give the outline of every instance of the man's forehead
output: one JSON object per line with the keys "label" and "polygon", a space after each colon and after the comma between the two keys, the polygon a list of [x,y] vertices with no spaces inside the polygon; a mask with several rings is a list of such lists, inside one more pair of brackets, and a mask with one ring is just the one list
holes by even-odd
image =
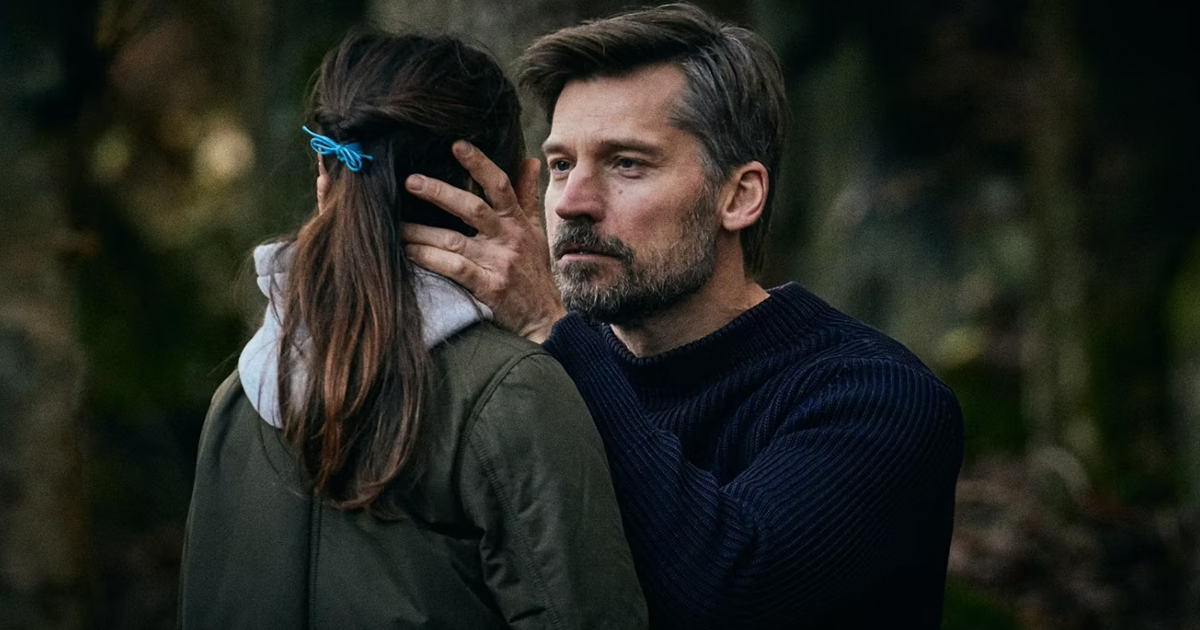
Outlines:
{"label": "man's forehead", "polygon": [[543,150],[563,143],[585,141],[634,147],[646,144],[646,148],[663,140],[657,136],[670,135],[677,131],[672,123],[684,82],[682,71],[674,64],[656,64],[631,73],[619,75],[604,75],[573,80],[564,87],[556,102],[549,136],[543,146]]}

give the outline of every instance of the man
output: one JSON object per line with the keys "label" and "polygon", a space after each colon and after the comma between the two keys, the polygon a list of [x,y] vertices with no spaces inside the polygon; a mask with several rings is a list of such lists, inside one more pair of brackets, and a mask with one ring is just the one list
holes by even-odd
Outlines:
{"label": "man", "polygon": [[536,208],[536,164],[528,164],[515,190],[495,165],[465,142],[454,149],[491,201],[417,175],[406,187],[478,228],[476,237],[419,226],[406,227],[411,260],[457,280],[493,309],[500,323],[543,345],[561,362],[586,400],[603,437],[625,526],[655,628],[935,627],[939,625],[956,479],[962,456],[961,416],[953,394],[901,345],[829,306],[794,283],[767,292],[756,281],[786,124],[784,88],[776,57],[758,37],[685,4],[630,13],[558,31],[535,42],[522,58],[521,82],[545,105],[552,127],[543,147],[549,174],[544,211],[550,246],[543,239]]}

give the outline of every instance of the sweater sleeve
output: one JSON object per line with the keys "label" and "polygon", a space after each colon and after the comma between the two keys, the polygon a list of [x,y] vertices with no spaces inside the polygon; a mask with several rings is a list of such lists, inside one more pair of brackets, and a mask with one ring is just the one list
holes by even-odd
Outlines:
{"label": "sweater sleeve", "polygon": [[601,442],[585,406],[573,384],[552,357],[539,353],[519,360],[485,397],[468,434],[460,481],[465,513],[482,531],[480,553],[485,579],[497,604],[512,628],[530,629],[553,628],[646,628],[646,608],[624,534]]}
{"label": "sweater sleeve", "polygon": [[655,628],[830,627],[830,615],[867,606],[893,606],[869,595],[890,592],[895,602],[892,619],[906,627],[938,627],[953,509],[954,486],[962,456],[961,416],[953,394],[925,370],[889,360],[840,360],[797,380],[782,403],[784,420],[752,462],[734,479],[721,485],[711,473],[687,461],[677,436],[651,425],[633,389],[598,332],[576,315],[560,321],[544,347],[561,362],[588,404],[605,444],[628,536]]}

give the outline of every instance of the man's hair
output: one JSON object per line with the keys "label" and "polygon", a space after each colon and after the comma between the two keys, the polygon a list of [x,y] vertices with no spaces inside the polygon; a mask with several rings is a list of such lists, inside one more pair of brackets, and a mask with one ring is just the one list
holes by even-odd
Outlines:
{"label": "man's hair", "polygon": [[726,23],[690,4],[671,4],[633,11],[571,27],[543,36],[527,49],[518,62],[520,85],[533,94],[551,121],[557,99],[568,81],[604,76],[624,76],[654,64],[676,63],[685,76],[685,88],[672,116],[672,124],[696,137],[702,148],[706,170],[713,185],[719,185],[736,168],[757,159],[769,171],[769,190],[760,219],[739,233],[747,274],[761,272],[764,255],[763,242],[771,213],[787,123],[787,103],[779,59],[763,39],[747,29]]}

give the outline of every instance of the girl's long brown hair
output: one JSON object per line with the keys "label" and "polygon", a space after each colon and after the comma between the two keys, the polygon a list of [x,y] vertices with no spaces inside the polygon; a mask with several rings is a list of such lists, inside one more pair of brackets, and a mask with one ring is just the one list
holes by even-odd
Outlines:
{"label": "girl's long brown hair", "polygon": [[451,155],[451,143],[467,138],[514,178],[523,152],[519,105],[514,88],[490,55],[449,36],[394,35],[356,30],[326,56],[318,72],[307,123],[310,128],[341,143],[358,142],[371,159],[356,173],[330,155],[322,159],[331,181],[322,211],[300,229],[288,251],[292,259],[282,301],[283,336],[279,360],[278,387],[285,439],[293,446],[304,474],[318,494],[342,509],[369,508],[379,513],[391,513],[391,507],[378,501],[393,480],[416,462],[431,383],[429,351],[424,346],[412,267],[405,255],[400,226],[407,221],[471,231],[452,216],[408,194],[402,184],[409,174],[420,173],[468,188],[469,176]]}

